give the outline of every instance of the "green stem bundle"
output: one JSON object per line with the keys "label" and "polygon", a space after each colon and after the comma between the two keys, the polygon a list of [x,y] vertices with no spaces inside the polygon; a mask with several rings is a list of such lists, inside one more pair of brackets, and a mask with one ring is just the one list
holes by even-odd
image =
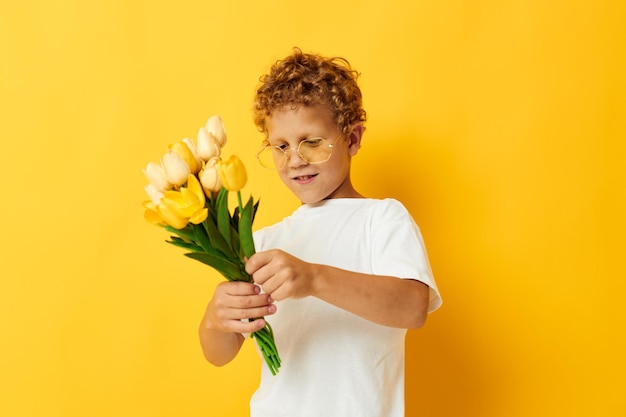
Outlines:
{"label": "green stem bundle", "polygon": [[268,367],[273,375],[276,375],[281,364],[281,360],[277,351],[274,340],[273,331],[269,323],[266,320],[266,325],[259,331],[252,333],[251,337],[256,339],[257,344],[263,356]]}
{"label": "green stem bundle", "polygon": [[[255,252],[252,230],[252,226],[258,205],[251,196],[244,207],[241,194],[237,191],[238,207],[231,214],[228,208],[228,192],[225,188],[218,193],[209,197],[206,201],[205,206],[208,210],[208,217],[200,224],[189,223],[184,229],[176,229],[170,226],[164,227],[170,232],[178,236],[171,236],[167,242],[190,251],[184,255],[199,261],[212,267],[222,274],[228,281],[236,281],[253,282],[252,276],[245,271],[245,260],[252,256]],[[280,367],[281,361],[275,344],[273,330],[266,320],[266,325],[260,330],[250,335],[255,339],[269,369],[275,376]]]}

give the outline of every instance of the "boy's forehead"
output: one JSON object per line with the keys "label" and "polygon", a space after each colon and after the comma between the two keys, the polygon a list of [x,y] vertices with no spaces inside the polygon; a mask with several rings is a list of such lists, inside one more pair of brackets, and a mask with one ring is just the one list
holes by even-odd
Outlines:
{"label": "boy's forehead", "polygon": [[328,109],[324,106],[319,105],[311,106],[300,105],[296,107],[292,106],[284,106],[270,112],[270,114],[267,118],[268,139],[289,139],[296,137],[311,135],[322,135],[326,133],[330,133],[338,129]]}

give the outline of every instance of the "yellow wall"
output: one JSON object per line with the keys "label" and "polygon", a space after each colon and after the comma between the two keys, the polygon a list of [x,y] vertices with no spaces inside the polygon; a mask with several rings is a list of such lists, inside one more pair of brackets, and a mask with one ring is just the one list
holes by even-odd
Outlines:
{"label": "yellow wall", "polygon": [[0,156],[2,242],[0,294],[0,416],[243,416],[258,378],[258,359],[250,344],[233,364],[217,370],[202,361],[195,328],[219,276],[204,266],[185,259],[178,250],[163,243],[166,234],[142,221],[143,179],[141,167],[160,156],[168,144],[194,134],[212,113],[223,115],[231,140],[224,151],[240,155],[251,171],[248,191],[262,199],[257,228],[288,214],[297,204],[273,176],[254,166],[254,152],[261,138],[250,121],[250,100],[259,75],[297,44],[306,50],[346,56],[360,72],[369,122],[362,150],[355,161],[355,184],[366,195],[402,199],[422,228],[445,303],[422,330],[408,333],[407,416],[616,416],[626,414],[624,344],[625,243],[626,35],[623,1],[413,1],[395,2],[191,1],[169,2],[4,0],[0,2]]}

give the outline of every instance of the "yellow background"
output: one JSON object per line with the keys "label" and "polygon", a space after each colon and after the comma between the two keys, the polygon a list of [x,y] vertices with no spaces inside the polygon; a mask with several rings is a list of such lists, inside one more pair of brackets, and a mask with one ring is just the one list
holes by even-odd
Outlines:
{"label": "yellow background", "polygon": [[183,258],[181,250],[162,243],[167,234],[143,221],[143,166],[160,157],[169,143],[193,136],[211,114],[222,114],[230,136],[225,154],[238,154],[248,166],[250,178],[246,191],[262,199],[256,228],[277,221],[298,205],[274,176],[255,165],[254,152],[262,138],[251,123],[250,103],[259,75],[294,46],[324,54],[346,56],[359,71],[369,120],[362,150],[355,160],[354,181],[358,189],[371,197],[394,197],[403,201],[422,228],[445,304],[421,330],[408,332],[407,416],[620,416],[626,414],[624,281],[626,92],[626,15],[623,1],[328,1],[301,3],[290,1],[58,1],[0,0],[0,159],[2,240],[0,298],[0,416],[245,416],[248,398],[258,382],[258,358],[249,342],[240,357],[225,368],[213,368],[202,360],[195,330],[219,276],[203,265]]}

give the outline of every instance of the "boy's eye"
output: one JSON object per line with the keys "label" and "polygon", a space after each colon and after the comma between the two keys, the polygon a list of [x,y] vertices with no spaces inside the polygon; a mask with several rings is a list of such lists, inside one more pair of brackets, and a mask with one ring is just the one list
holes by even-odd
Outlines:
{"label": "boy's eye", "polygon": [[320,136],[315,138],[310,138],[306,139],[301,142],[301,145],[311,148],[313,147],[317,147],[321,145],[324,139],[323,140]]}
{"label": "boy's eye", "polygon": [[290,146],[286,143],[273,144],[268,142],[266,145],[268,147],[274,149],[281,150],[285,150]]}

